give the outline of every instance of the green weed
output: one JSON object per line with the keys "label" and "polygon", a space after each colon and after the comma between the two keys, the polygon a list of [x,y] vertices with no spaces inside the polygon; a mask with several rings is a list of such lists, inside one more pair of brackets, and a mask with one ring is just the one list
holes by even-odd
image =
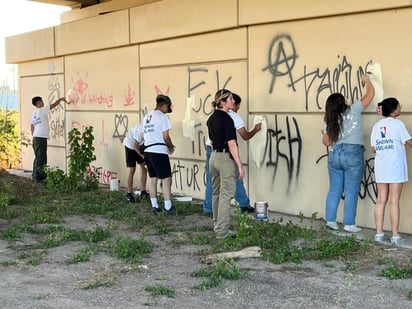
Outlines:
{"label": "green weed", "polygon": [[389,267],[381,271],[381,275],[390,279],[405,279],[412,278],[412,258],[406,266],[399,265],[399,264],[395,262]]}
{"label": "green weed", "polygon": [[81,249],[80,252],[66,261],[66,264],[70,264],[81,263],[90,261],[91,256],[93,256],[97,250],[98,248],[95,246],[88,246],[86,247]]}
{"label": "green weed", "polygon": [[233,259],[226,259],[216,263],[212,266],[192,273],[192,276],[197,277],[206,277],[208,278],[201,283],[195,286],[195,288],[203,291],[211,288],[223,286],[223,279],[232,280],[239,280],[244,278],[248,273],[241,271],[240,266],[235,263]]}
{"label": "green weed", "polygon": [[9,242],[12,242],[16,240],[20,239],[20,232],[17,226],[10,226],[5,229],[0,231],[0,238]]}
{"label": "green weed", "polygon": [[119,236],[113,241],[109,245],[111,253],[115,256],[128,263],[132,263],[132,264],[136,263],[138,264],[142,262],[142,258],[147,256],[151,253],[153,249],[153,245],[144,239],[133,240],[129,238],[123,238]]}
{"label": "green weed", "polygon": [[174,289],[161,285],[158,285],[154,286],[145,286],[144,290],[150,293],[153,298],[156,298],[161,296],[165,296],[169,298],[175,298],[176,296],[176,292]]}

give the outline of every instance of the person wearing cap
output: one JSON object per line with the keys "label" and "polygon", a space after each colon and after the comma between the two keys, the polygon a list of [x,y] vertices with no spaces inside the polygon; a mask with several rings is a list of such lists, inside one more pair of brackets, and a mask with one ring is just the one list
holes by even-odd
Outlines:
{"label": "person wearing cap", "polygon": [[169,158],[169,154],[172,154],[175,148],[171,140],[169,133],[171,126],[171,122],[166,114],[172,112],[172,103],[170,98],[165,95],[158,95],[156,98],[156,108],[145,116],[143,120],[143,136],[145,148],[144,153],[144,157],[149,175],[149,190],[152,207],[152,212],[155,214],[162,211],[159,206],[157,198],[157,187],[158,179],[162,180],[162,187],[164,202],[164,210],[166,215],[176,215],[176,211],[171,202],[171,167]]}
{"label": "person wearing cap", "polygon": [[212,194],[213,198],[212,206],[213,214],[214,229],[217,239],[223,239],[227,237],[231,234],[230,228],[230,202],[235,193],[236,176],[243,180],[245,173],[239,154],[236,131],[233,120],[228,113],[229,110],[234,108],[235,103],[231,92],[226,89],[222,89],[216,92],[214,100],[212,104],[215,109],[213,113],[207,120],[208,133],[212,144],[212,152],[210,160],[210,168],[213,192]]}
{"label": "person wearing cap", "polygon": [[[261,130],[261,124],[256,124],[254,128],[250,131],[246,130],[243,120],[239,114],[237,113],[240,107],[241,97],[235,93],[232,93],[233,98],[235,103],[233,109],[229,109],[228,113],[232,119],[234,123],[235,128],[243,140],[247,141],[252,138],[255,134]],[[211,154],[212,148],[209,137],[206,143],[206,181],[205,198],[203,206],[203,211],[206,213],[212,213],[212,186],[209,167],[210,156]],[[250,200],[247,194],[245,189],[243,180],[237,177],[236,180],[236,189],[234,198],[238,203],[242,213],[254,213],[255,209],[250,204]]]}
{"label": "person wearing cap", "polygon": [[401,107],[399,101],[395,98],[391,97],[385,99],[378,104],[383,117],[373,126],[370,139],[371,145],[371,150],[375,154],[375,179],[378,194],[376,202],[374,214],[376,230],[374,240],[379,243],[385,240],[383,228],[385,210],[387,202],[389,201],[390,213],[390,220],[392,232],[391,245],[401,245],[404,241],[399,234],[400,209],[399,205],[403,186],[403,183],[408,181],[408,166],[405,145],[412,147],[412,138],[405,125],[402,121],[398,119],[401,113]]}
{"label": "person wearing cap", "polygon": [[49,105],[45,105],[41,96],[36,96],[32,98],[32,105],[35,106],[35,110],[32,112],[31,119],[31,133],[33,137],[33,141],[34,159],[33,165],[32,180],[39,182],[42,182],[46,180],[46,175],[45,168],[47,164],[47,141],[49,137],[49,125],[48,118],[50,111],[56,107],[62,102],[68,103],[64,97],[59,98],[54,102]]}
{"label": "person wearing cap", "polygon": [[140,144],[144,142],[143,139],[143,124],[137,124],[130,129],[127,133],[125,138],[123,142],[125,149],[126,165],[128,169],[127,188],[127,193],[126,200],[130,203],[134,203],[135,201],[133,193],[133,179],[135,174],[136,168],[136,163],[139,164],[141,172],[140,179],[141,192],[140,195],[141,198],[145,198],[149,197],[149,193],[146,191],[147,175],[147,171],[144,160],[144,156],[140,153],[139,148]]}

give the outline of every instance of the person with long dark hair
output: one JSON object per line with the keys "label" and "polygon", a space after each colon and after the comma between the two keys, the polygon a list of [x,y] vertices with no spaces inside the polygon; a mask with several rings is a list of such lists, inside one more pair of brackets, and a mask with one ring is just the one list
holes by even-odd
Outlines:
{"label": "person with long dark hair", "polygon": [[412,138],[402,121],[396,118],[401,114],[401,106],[396,98],[386,98],[378,105],[384,118],[378,121],[374,126],[371,133],[371,148],[372,152],[376,153],[375,160],[375,181],[377,185],[378,197],[376,202],[374,215],[376,228],[376,234],[373,239],[377,242],[383,242],[385,238],[383,230],[384,215],[386,205],[389,199],[390,213],[390,219],[392,231],[391,241],[392,245],[400,245],[403,241],[398,232],[399,227],[400,213],[399,203],[404,181],[408,182],[408,170],[405,145],[412,147]]}
{"label": "person with long dark hair", "polygon": [[343,222],[345,231],[353,233],[360,232],[361,228],[357,227],[355,223],[357,204],[364,167],[364,144],[361,114],[371,103],[375,94],[374,88],[367,74],[361,77],[365,84],[365,93],[360,100],[356,100],[353,104],[349,105],[347,101],[343,95],[339,93],[333,93],[327,99],[325,107],[323,136],[322,141],[324,145],[329,147],[328,158],[328,170],[330,186],[326,201],[326,225],[331,229],[338,231],[339,227],[336,221],[338,207],[342,194],[344,197],[344,213]]}

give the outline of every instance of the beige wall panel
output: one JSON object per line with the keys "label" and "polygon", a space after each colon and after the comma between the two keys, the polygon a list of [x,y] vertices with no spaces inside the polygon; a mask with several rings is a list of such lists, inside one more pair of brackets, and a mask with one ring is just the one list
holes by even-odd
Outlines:
{"label": "beige wall panel", "polygon": [[358,12],[407,6],[411,5],[410,0],[383,0],[379,1],[373,0],[360,1],[356,0],[343,1],[339,0],[331,0],[325,1],[319,0],[311,1],[310,4],[305,0],[273,1],[275,0],[239,0],[239,25],[245,25],[281,21],[331,15],[345,14],[353,12]]}
{"label": "beige wall panel", "polygon": [[70,10],[70,11],[63,12],[60,16],[61,23],[64,23],[78,20],[88,18],[99,15],[132,7],[139,5],[147,4],[153,2],[160,0],[117,0],[115,1],[103,1],[99,1],[102,3],[79,9]]}
{"label": "beige wall panel", "polygon": [[[174,105],[173,112],[169,115],[172,125],[170,133],[172,140],[176,147],[172,157],[195,160],[205,160],[204,142],[207,137],[207,130],[206,121],[212,111],[211,103],[218,88],[225,87],[237,93],[245,100],[239,112],[247,125],[246,117],[248,108],[246,82],[247,67],[246,62],[236,62],[208,65],[186,66],[146,69],[141,71],[142,91],[142,108],[151,111],[155,106],[155,97],[159,92],[170,96]],[[239,140],[242,162],[247,163],[247,152],[246,143]],[[193,96],[193,104],[188,100],[188,96]]]}
{"label": "beige wall panel", "polygon": [[[409,23],[412,16],[412,8],[395,11],[390,11],[297,22],[250,27],[249,44],[249,67],[250,110],[256,112],[315,112],[321,110],[328,95],[341,89],[349,93],[349,97],[360,97],[360,74],[364,72],[369,61],[381,63],[385,95],[395,95],[405,102],[409,99],[410,80],[412,80],[412,65],[409,60],[412,48],[409,31],[404,25]],[[382,46],[389,46],[391,51],[397,51],[395,55]],[[369,25],[375,25],[372,32]],[[338,76],[335,82],[334,73]],[[412,106],[406,109],[411,110]]]}
{"label": "beige wall panel", "polygon": [[62,55],[114,47],[129,44],[129,19],[128,10],[124,10],[74,22],[63,24],[55,27],[56,47],[56,55]]}
{"label": "beige wall panel", "polygon": [[66,172],[66,151],[65,147],[59,147],[49,146],[48,149],[48,166],[51,168],[58,168]]}
{"label": "beige wall panel", "polygon": [[32,60],[46,58],[55,57],[54,40],[54,28],[47,28],[40,30],[31,32],[18,35],[12,36],[6,38],[6,63],[15,63]]}
{"label": "beige wall panel", "polygon": [[259,146],[265,153],[264,158],[259,167],[250,156],[249,167],[249,190],[251,202],[262,201],[268,202],[270,210],[297,215],[301,210],[307,217],[317,211],[320,217],[324,217],[324,198],[328,189],[327,158],[320,159],[326,152],[326,148],[320,143],[320,131],[322,120],[322,115],[307,115],[290,113],[288,114],[266,114],[267,128],[266,143]]}
{"label": "beige wall panel", "polygon": [[20,168],[24,170],[31,171],[32,171],[33,168],[34,152],[31,144],[27,146],[21,146],[21,161]]}
{"label": "beige wall panel", "polygon": [[[31,139],[30,124],[30,120],[34,107],[31,102],[33,96],[42,96],[45,105],[49,105],[64,95],[64,78],[62,74],[54,74],[35,77],[31,77],[21,78],[19,83],[22,90],[20,94],[21,132]],[[65,103],[61,103],[50,112],[49,119],[49,125],[50,131],[48,144],[52,146],[57,146],[64,147],[66,134],[65,130],[66,126],[65,113],[66,106]]]}
{"label": "beige wall panel", "polygon": [[28,62],[19,64],[19,76],[22,77],[39,75],[64,73],[63,57],[59,57],[55,58],[51,58],[43,60]]}
{"label": "beige wall panel", "polygon": [[[211,61],[247,59],[247,33],[246,28],[240,28],[238,29],[221,32],[217,32],[201,35],[183,38],[169,40],[151,43],[141,45],[141,67],[181,64],[186,63],[194,63]],[[222,48],[222,44],[216,42],[228,42],[229,41],[237,42],[236,48]]]}
{"label": "beige wall panel", "polygon": [[66,88],[73,90],[68,98],[73,102],[68,108],[71,110],[102,110],[109,111],[120,110],[139,111],[139,98],[138,87],[139,83],[138,68],[138,46],[127,47],[70,56],[65,57],[66,77]]}
{"label": "beige wall panel", "polygon": [[210,31],[231,28],[237,26],[237,0],[227,0],[223,1],[219,0],[198,1],[188,0],[163,0],[149,5],[141,6],[130,9],[130,34],[131,43],[137,43],[150,41]]}
{"label": "beige wall panel", "polygon": [[[109,113],[105,112],[94,112],[91,117],[91,112],[67,112],[67,118],[68,132],[74,127],[82,132],[88,126],[93,126],[93,133],[95,138],[94,142],[96,159],[91,165],[102,168],[102,174],[100,179],[100,183],[105,184],[109,184],[112,176],[120,179],[120,186],[125,187],[127,183],[127,172],[123,142],[127,130],[139,122],[137,115],[128,113],[118,112]],[[140,172],[135,174],[135,188],[140,186],[138,176]]]}

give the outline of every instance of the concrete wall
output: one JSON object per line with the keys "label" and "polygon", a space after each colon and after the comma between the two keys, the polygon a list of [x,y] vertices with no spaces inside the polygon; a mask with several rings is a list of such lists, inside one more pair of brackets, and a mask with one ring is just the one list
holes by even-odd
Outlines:
{"label": "concrete wall", "polygon": [[[240,113],[250,129],[255,118],[265,117],[266,130],[248,143],[239,140],[242,161],[248,171],[245,183],[252,201],[268,201],[270,209],[287,213],[324,216],[325,198],[329,186],[326,161],[327,150],[320,142],[325,99],[332,92],[344,92],[350,101],[360,98],[364,90],[359,79],[369,63],[381,63],[385,96],[396,96],[403,106],[401,119],[412,129],[412,106],[408,102],[412,78],[412,64],[409,59],[412,49],[408,25],[412,15],[411,1],[400,0],[336,1],[308,1],[238,0],[163,0],[63,24],[53,28],[7,38],[7,61],[19,63],[20,81],[21,127],[24,133],[29,133],[30,97],[40,94],[50,102],[72,89],[73,104],[65,106],[53,113],[50,120],[51,130],[49,156],[50,165],[65,168],[66,136],[70,128],[94,125],[97,162],[93,163],[104,171],[100,182],[107,184],[113,174],[125,185],[127,173],[122,142],[128,128],[141,120],[143,115],[154,108],[154,97],[160,93],[168,94],[174,102],[174,111],[170,116],[172,124],[171,137],[177,147],[172,159],[174,193],[204,198],[204,143],[207,133],[205,122],[212,111],[210,103],[217,89],[225,87],[239,93],[243,99]],[[374,182],[373,157],[369,149],[369,136],[372,125],[379,119],[372,105],[364,114],[365,158],[367,162],[359,200],[357,223],[372,228],[376,186]],[[412,198],[412,184],[406,183],[401,202],[401,231],[412,233],[408,218],[412,213],[407,201]],[[24,149],[22,167],[31,170],[32,149]],[[134,183],[139,187],[138,173]],[[386,217],[385,228],[389,228],[389,221]],[[340,209],[338,222],[343,217]],[[18,48],[23,43],[25,50]],[[409,163],[412,157],[408,151]]]}

